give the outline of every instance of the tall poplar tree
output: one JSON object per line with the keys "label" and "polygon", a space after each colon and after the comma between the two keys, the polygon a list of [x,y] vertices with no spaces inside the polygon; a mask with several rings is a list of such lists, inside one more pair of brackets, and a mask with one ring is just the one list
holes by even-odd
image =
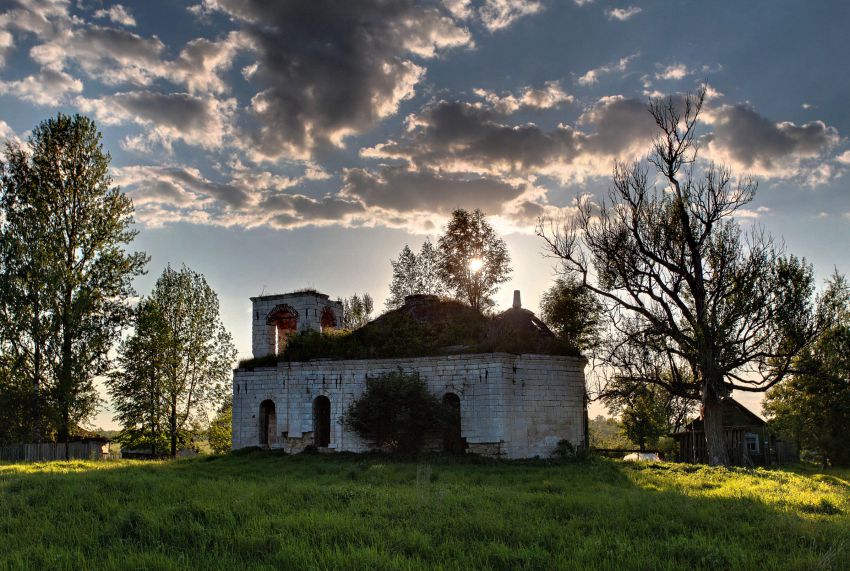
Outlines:
{"label": "tall poplar tree", "polygon": [[236,357],[236,351],[230,335],[221,323],[218,297],[202,275],[184,266],[178,271],[169,265],[158,279],[150,296],[141,302],[134,334],[123,344],[120,359],[123,368],[109,379],[110,392],[123,428],[123,437],[139,444],[158,448],[164,441],[172,457],[196,424],[206,418],[207,413],[226,399],[230,389],[231,368]]}
{"label": "tall poplar tree", "polygon": [[35,406],[33,436],[42,437],[41,418],[49,418],[60,442],[66,442],[73,431],[92,415],[98,402],[93,380],[110,369],[109,352],[130,317],[129,298],[135,294],[131,280],[142,273],[148,257],[143,253],[124,251],[137,232],[133,227],[133,205],[131,199],[114,186],[108,172],[110,156],[102,147],[102,137],[91,119],[79,115],[69,116],[60,114],[37,125],[24,148],[8,145],[3,176],[3,228],[1,249],[8,275],[0,285],[0,296],[5,307],[2,326],[4,349],[10,348],[16,373],[29,377]]}

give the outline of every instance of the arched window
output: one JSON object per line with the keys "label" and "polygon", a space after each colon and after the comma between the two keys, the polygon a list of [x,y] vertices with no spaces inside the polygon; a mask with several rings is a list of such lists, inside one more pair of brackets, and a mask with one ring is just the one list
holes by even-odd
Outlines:
{"label": "arched window", "polygon": [[445,429],[443,436],[443,447],[444,451],[456,453],[463,452],[467,447],[466,440],[462,437],[461,414],[461,405],[460,398],[455,393],[446,393],[442,399],[443,404],[451,410],[451,418]]}
{"label": "arched window", "polygon": [[330,426],[331,406],[330,401],[326,396],[320,395],[313,400],[313,428],[315,445],[320,448],[325,448],[329,446],[330,442]]}
{"label": "arched window", "polygon": [[288,337],[295,334],[298,328],[298,313],[290,306],[286,304],[281,304],[276,306],[268,315],[266,321],[267,325],[274,327],[275,337],[276,338],[275,349],[276,354],[280,354],[284,351]]}
{"label": "arched window", "polygon": [[259,419],[259,445],[267,447],[276,442],[276,415],[274,402],[270,400],[265,400],[260,404]]}
{"label": "arched window", "polygon": [[336,317],[331,307],[327,306],[323,308],[321,316],[321,330],[326,331],[335,329],[337,325]]}

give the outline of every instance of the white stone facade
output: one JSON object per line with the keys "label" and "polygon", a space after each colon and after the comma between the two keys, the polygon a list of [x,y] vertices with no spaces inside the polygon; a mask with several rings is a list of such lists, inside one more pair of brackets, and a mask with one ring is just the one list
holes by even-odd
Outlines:
{"label": "white stone facade", "polygon": [[288,308],[294,316],[296,333],[308,330],[323,331],[322,321],[324,316],[332,315],[334,323],[331,327],[342,326],[343,310],[340,302],[330,300],[327,295],[312,291],[283,294],[253,297],[252,345],[253,357],[258,358],[280,353],[285,340],[280,338],[281,332],[277,325],[270,322],[276,311]]}
{"label": "white stone facade", "polygon": [[[585,360],[581,358],[541,355],[516,355],[504,353],[474,354],[399,359],[323,360],[292,363],[282,362],[274,367],[235,370],[233,385],[233,449],[262,445],[295,453],[325,437],[328,450],[361,452],[369,446],[343,427],[340,421],[345,411],[364,389],[366,378],[398,370],[419,374],[434,395],[440,398],[451,392],[460,399],[461,432],[470,452],[514,458],[549,457],[560,440],[564,439],[579,447],[586,442]],[[326,397],[330,404],[330,420],[316,419],[318,397]],[[322,421],[329,430],[329,436],[316,435],[324,431]]]}

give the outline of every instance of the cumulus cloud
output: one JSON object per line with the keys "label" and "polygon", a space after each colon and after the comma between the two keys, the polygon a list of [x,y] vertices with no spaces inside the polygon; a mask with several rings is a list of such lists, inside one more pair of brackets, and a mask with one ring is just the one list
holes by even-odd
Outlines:
{"label": "cumulus cloud", "polygon": [[165,65],[161,75],[179,84],[184,84],[190,93],[205,92],[222,93],[227,91],[228,87],[219,75],[231,67],[235,54],[251,46],[246,36],[234,30],[222,39],[217,41],[201,38],[189,41],[175,60]]}
{"label": "cumulus cloud", "polygon": [[684,63],[675,63],[664,66],[657,64],[659,70],[655,75],[655,79],[666,80],[679,80],[684,78],[691,73],[689,69]]}
{"label": "cumulus cloud", "polygon": [[655,132],[654,123],[645,106],[645,102],[620,96],[603,97],[583,113],[575,126],[562,124],[551,130],[546,130],[534,124],[508,124],[505,115],[491,107],[462,101],[439,101],[426,105],[421,112],[408,118],[408,131],[398,140],[392,140],[362,150],[361,154],[368,158],[404,160],[412,169],[439,169],[446,172],[512,176],[550,175],[564,181],[582,179],[589,175],[610,173],[612,158],[634,158],[644,151]]}
{"label": "cumulus cloud", "polygon": [[162,56],[166,46],[156,37],[146,38],[125,29],[92,25],[62,29],[48,41],[34,46],[30,51],[31,57],[44,67],[56,70],[63,70],[69,61],[75,62],[87,75],[107,84],[133,83],[143,85],[150,84],[162,66]]}
{"label": "cumulus cloud", "polygon": [[707,157],[732,165],[736,169],[767,177],[788,177],[798,175],[804,161],[820,157],[840,141],[837,130],[821,121],[814,121],[800,125],[790,122],[774,122],[762,116],[747,104],[722,105],[705,113],[702,117],[713,127],[713,131],[704,137]]}
{"label": "cumulus cloud", "polygon": [[366,210],[359,201],[331,195],[315,198],[301,194],[286,192],[286,188],[299,184],[311,176],[309,172],[302,177],[291,178],[260,171],[248,173],[237,163],[231,177],[224,182],[210,180],[197,169],[181,165],[137,165],[112,169],[115,182],[123,187],[133,199],[136,206],[136,217],[148,226],[155,227],[178,222],[223,226],[292,228],[311,225],[346,224],[348,219]]}
{"label": "cumulus cloud", "polygon": [[343,3],[326,0],[303,2],[270,3],[265,1],[205,0],[205,9],[223,11],[240,25],[256,56],[256,65],[246,77],[261,90],[254,95],[241,123],[242,139],[256,159],[275,159],[285,156],[305,158],[318,148],[331,145],[340,146],[345,137],[360,132],[396,111],[400,102],[412,96],[425,71],[420,62],[435,57],[439,51],[472,44],[470,33],[443,7],[406,2],[388,3],[382,0],[364,0],[354,3]]}
{"label": "cumulus cloud", "polygon": [[542,10],[542,6],[541,2],[534,0],[485,0],[480,10],[480,16],[486,28],[492,32],[498,30],[508,27],[516,20],[525,16],[537,13]]}
{"label": "cumulus cloud", "polygon": [[482,89],[475,89],[474,93],[480,97],[484,98],[491,107],[499,113],[510,114],[523,109],[536,109],[541,110],[555,108],[564,103],[569,103],[575,100],[573,96],[565,92],[557,81],[549,81],[541,88],[524,87],[518,94],[508,93],[499,94]]}
{"label": "cumulus cloud", "polygon": [[636,53],[622,58],[616,62],[613,62],[590,70],[578,78],[578,83],[585,86],[592,85],[598,82],[600,76],[618,72],[622,73],[627,71],[629,64],[640,55]]}
{"label": "cumulus cloud", "polygon": [[181,140],[187,144],[209,149],[220,148],[229,129],[230,119],[236,107],[235,99],[219,100],[212,97],[203,97],[185,93],[159,93],[148,91],[135,91],[115,94],[93,99],[79,97],[76,102],[82,111],[93,113],[98,120],[109,125],[132,123],[147,127],[147,141],[160,143],[170,149],[172,141]]}
{"label": "cumulus cloud", "polygon": [[346,170],[344,177],[343,196],[359,199],[368,206],[385,208],[399,212],[419,211],[446,214],[457,208],[480,208],[486,212],[499,213],[503,204],[520,196],[527,190],[524,184],[488,177],[460,177],[429,170],[411,171],[404,167],[385,166],[375,171],[358,168]]}
{"label": "cumulus cloud", "polygon": [[42,106],[55,106],[65,101],[70,94],[76,94],[82,92],[83,88],[82,82],[64,72],[48,68],[42,68],[37,74],[31,75],[19,80],[7,81],[0,81],[0,93],[13,95],[18,98]]}
{"label": "cumulus cloud", "polygon": [[453,17],[463,20],[478,19],[488,31],[493,32],[506,28],[522,17],[538,13],[544,8],[539,0],[484,0],[473,7],[473,0],[443,0],[443,4]]}
{"label": "cumulus cloud", "polygon": [[14,143],[20,143],[20,139],[13,129],[4,121],[0,119],[0,145],[8,141]]}
{"label": "cumulus cloud", "polygon": [[639,6],[629,6],[624,8],[615,8],[606,10],[606,14],[610,20],[626,21],[643,11]]}
{"label": "cumulus cloud", "polygon": [[114,23],[130,27],[136,26],[136,21],[127,8],[120,4],[116,4],[106,9],[100,9],[94,12],[93,18],[108,19]]}
{"label": "cumulus cloud", "polygon": [[[43,68],[67,74],[78,69],[87,76],[107,85],[133,84],[139,86],[148,86],[158,79],[164,79],[187,88],[192,93],[204,91],[222,93],[229,89],[219,75],[229,68],[238,51],[249,47],[248,39],[234,31],[218,39],[197,38],[188,42],[172,61],[166,57],[170,51],[156,35],[147,37],[122,27],[89,23],[78,16],[72,16],[63,10],[43,10],[34,12],[32,7],[19,9],[16,21],[8,20],[9,14],[0,15],[0,57],[4,46],[13,40],[4,35],[4,28],[29,30],[40,39],[29,51],[30,57]],[[92,16],[125,26],[135,25],[132,16],[123,5],[118,4],[95,12]]]}

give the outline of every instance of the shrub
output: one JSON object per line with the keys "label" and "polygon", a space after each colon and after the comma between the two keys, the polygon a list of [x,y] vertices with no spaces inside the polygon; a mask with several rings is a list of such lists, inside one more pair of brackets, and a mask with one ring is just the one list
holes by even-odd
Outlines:
{"label": "shrub", "polygon": [[427,437],[443,431],[450,422],[452,411],[427,390],[425,382],[416,374],[408,374],[399,371],[366,380],[365,392],[348,408],[342,421],[346,427],[377,447],[390,449],[396,452],[411,453],[421,450]]}
{"label": "shrub", "polygon": [[554,450],[553,455],[556,458],[564,460],[580,460],[587,457],[586,447],[573,445],[569,440],[563,439],[559,441]]}

